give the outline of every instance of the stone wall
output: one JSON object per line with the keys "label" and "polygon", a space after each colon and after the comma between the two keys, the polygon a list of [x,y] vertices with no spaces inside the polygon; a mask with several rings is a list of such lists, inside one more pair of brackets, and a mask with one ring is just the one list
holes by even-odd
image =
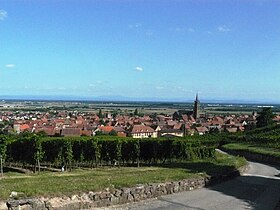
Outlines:
{"label": "stone wall", "polygon": [[97,192],[92,192],[84,193],[80,195],[74,195],[70,197],[41,198],[32,199],[10,200],[6,203],[6,207],[2,210],[32,210],[66,210],[89,209],[95,207],[101,207],[126,203],[135,202],[164,195],[176,193],[184,191],[188,191],[200,188],[221,182],[240,175],[246,168],[245,166],[239,170],[230,171],[226,174],[221,174],[217,176],[196,178],[197,179],[186,179],[178,181],[162,183],[140,184],[130,188],[114,189],[107,189],[103,191]]}

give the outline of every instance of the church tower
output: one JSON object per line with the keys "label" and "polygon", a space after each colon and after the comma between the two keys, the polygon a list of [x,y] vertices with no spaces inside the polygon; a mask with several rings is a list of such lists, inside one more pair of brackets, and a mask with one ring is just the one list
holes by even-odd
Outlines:
{"label": "church tower", "polygon": [[196,95],[196,98],[194,102],[193,115],[193,116],[195,119],[199,118],[200,114],[199,113],[199,105],[200,103],[198,99],[198,92]]}

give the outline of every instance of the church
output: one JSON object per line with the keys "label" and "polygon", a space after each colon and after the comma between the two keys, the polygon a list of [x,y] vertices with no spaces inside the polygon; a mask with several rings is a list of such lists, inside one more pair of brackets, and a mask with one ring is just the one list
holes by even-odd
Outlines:
{"label": "church", "polygon": [[198,120],[200,117],[200,102],[198,98],[198,94],[197,92],[193,107],[193,110],[179,110],[175,112],[174,112],[173,116],[173,120],[184,120],[184,118],[193,118],[194,121]]}

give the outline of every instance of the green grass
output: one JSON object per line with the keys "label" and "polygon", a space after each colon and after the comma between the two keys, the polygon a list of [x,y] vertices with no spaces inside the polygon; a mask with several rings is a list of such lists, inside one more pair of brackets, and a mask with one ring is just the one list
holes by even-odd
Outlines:
{"label": "green grass", "polygon": [[267,145],[259,144],[258,145],[253,143],[232,143],[224,145],[223,144],[223,148],[232,150],[245,151],[253,153],[261,154],[265,155],[269,155],[275,157],[280,157],[280,150],[275,148],[268,147]]}
{"label": "green grass", "polygon": [[153,183],[171,181],[209,175],[214,175],[247,164],[244,158],[229,156],[228,155],[216,154],[216,158],[211,160],[182,162],[174,164],[166,164],[155,167],[143,167],[137,168],[133,167],[117,168],[104,168],[83,170],[79,169],[68,172],[61,173],[59,172],[43,172],[40,174],[33,174],[29,175],[12,172],[6,172],[4,178],[0,179],[0,184],[1,188],[0,195],[0,200],[6,200],[12,191],[23,192],[26,197],[47,196],[53,196],[70,195],[76,193],[101,190],[105,188],[109,188],[111,189],[132,186],[138,184]]}

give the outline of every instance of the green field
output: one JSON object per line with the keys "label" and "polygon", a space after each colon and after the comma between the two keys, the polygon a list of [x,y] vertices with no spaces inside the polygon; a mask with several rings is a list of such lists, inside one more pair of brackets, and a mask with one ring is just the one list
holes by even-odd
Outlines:
{"label": "green field", "polygon": [[4,177],[0,179],[0,184],[1,188],[0,195],[0,200],[6,200],[12,191],[23,192],[26,197],[47,196],[52,196],[71,195],[75,193],[79,193],[91,191],[97,191],[106,188],[112,189],[136,185],[136,184],[155,183],[160,182],[171,181],[202,176],[220,174],[234,168],[237,168],[246,164],[246,160],[243,158],[225,155],[217,153],[215,159],[211,159],[198,161],[181,162],[161,165],[156,167],[120,167],[122,168],[114,167],[91,169],[77,169],[70,172],[42,172],[39,174],[23,174],[12,172],[8,172],[4,173]]}
{"label": "green field", "polygon": [[[0,101],[0,111],[40,111],[44,112],[57,111],[63,111],[63,110],[84,112],[91,113],[91,112],[98,113],[100,108],[103,112],[109,112],[113,113],[116,112],[122,114],[128,114],[133,113],[136,108],[140,111],[141,114],[150,114],[155,113],[160,114],[160,113],[172,115],[175,111],[184,109],[189,110],[193,110],[193,103],[191,99],[189,102],[136,102],[98,101],[60,101],[44,100],[46,101],[34,100],[27,101],[23,100],[7,100],[5,101]],[[254,111],[259,112],[262,108],[255,104],[248,104],[226,103],[207,103],[202,101],[201,106],[201,111],[210,114],[250,114]],[[280,106],[274,104],[273,111],[278,114],[280,113]]]}

